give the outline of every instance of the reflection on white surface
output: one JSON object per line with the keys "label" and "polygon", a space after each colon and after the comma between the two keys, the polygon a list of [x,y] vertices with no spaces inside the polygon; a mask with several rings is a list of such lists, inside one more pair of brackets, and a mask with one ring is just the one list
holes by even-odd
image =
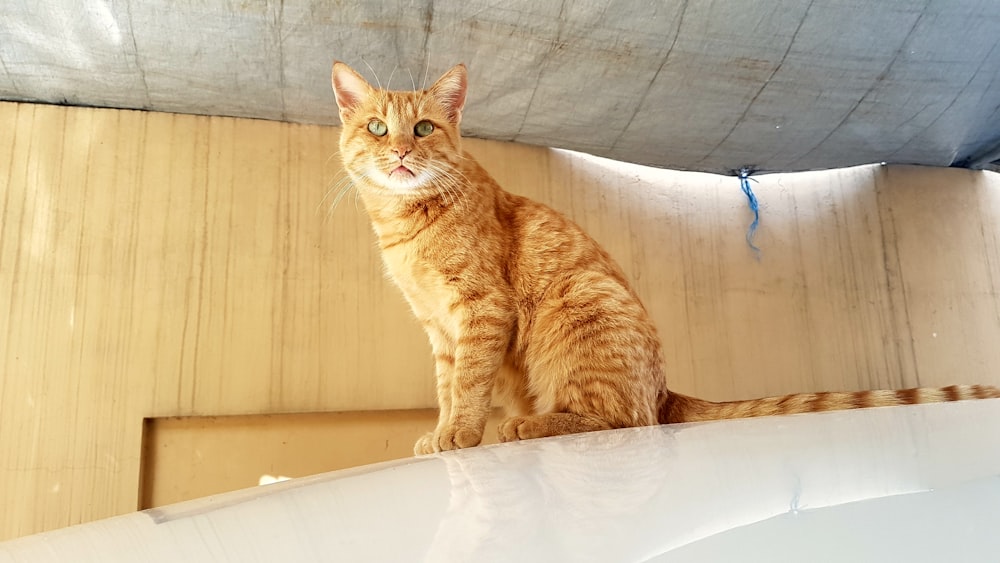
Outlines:
{"label": "reflection on white surface", "polygon": [[[0,561],[136,561],[676,561],[732,560],[859,561],[865,554],[898,553],[901,541],[923,546],[916,555],[937,553],[960,540],[962,561],[988,560],[998,549],[995,531],[1000,523],[1000,400],[982,401],[610,431],[472,449],[337,472],[216,496],[0,544]],[[908,529],[921,541],[908,540]],[[825,545],[821,554],[808,551]]]}
{"label": "reflection on white surface", "polygon": [[696,563],[712,561],[756,561],[800,563],[806,561],[817,563],[837,561],[866,562],[904,561],[909,562],[1000,561],[1000,534],[997,529],[1000,506],[1000,476],[933,491],[879,498],[795,513],[788,513],[750,525],[729,530],[664,554],[652,560],[664,563]]}
{"label": "reflection on white surface", "polygon": [[[501,446],[482,448],[460,456],[443,456],[451,483],[448,509],[440,523],[425,561],[527,561],[585,561],[634,560],[650,549],[650,538],[656,546],[661,539],[648,536],[662,526],[648,513],[669,475],[674,431],[665,427],[658,429],[632,429],[527,442],[517,449]],[[647,440],[654,436],[655,446]]]}

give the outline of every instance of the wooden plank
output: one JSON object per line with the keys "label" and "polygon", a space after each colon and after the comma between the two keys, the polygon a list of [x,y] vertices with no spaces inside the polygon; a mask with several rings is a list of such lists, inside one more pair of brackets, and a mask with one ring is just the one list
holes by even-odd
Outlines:
{"label": "wooden plank", "polygon": [[885,214],[891,217],[898,257],[894,277],[900,280],[901,308],[899,313],[908,326],[915,369],[908,384],[934,386],[963,382],[996,383],[1000,367],[1000,303],[998,299],[998,248],[1000,205],[996,193],[1000,186],[1000,177],[995,173],[915,167],[889,167],[881,179],[880,195]]}

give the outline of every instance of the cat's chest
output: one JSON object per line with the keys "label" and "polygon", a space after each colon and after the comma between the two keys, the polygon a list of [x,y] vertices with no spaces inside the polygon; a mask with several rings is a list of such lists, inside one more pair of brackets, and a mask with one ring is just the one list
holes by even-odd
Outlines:
{"label": "cat's chest", "polygon": [[458,301],[459,295],[457,290],[437,268],[405,248],[397,247],[383,251],[383,260],[391,277],[400,289],[418,317],[426,319],[442,319],[449,316],[453,309],[452,305]]}

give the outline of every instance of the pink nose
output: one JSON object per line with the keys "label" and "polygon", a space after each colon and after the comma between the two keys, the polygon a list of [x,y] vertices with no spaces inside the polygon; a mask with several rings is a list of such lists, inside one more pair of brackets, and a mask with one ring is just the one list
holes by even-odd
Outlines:
{"label": "pink nose", "polygon": [[398,147],[391,150],[397,157],[401,159],[401,160],[411,152],[411,148],[407,147]]}

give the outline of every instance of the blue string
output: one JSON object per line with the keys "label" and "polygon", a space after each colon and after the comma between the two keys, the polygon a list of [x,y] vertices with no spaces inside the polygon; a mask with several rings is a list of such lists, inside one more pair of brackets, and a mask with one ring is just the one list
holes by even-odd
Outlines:
{"label": "blue string", "polygon": [[746,237],[747,244],[756,254],[759,260],[761,251],[753,242],[755,237],[756,231],[759,225],[759,203],[750,185],[750,170],[746,168],[739,169],[739,177],[742,190],[748,200],[748,206],[754,215],[754,220],[750,225],[747,232]]}

